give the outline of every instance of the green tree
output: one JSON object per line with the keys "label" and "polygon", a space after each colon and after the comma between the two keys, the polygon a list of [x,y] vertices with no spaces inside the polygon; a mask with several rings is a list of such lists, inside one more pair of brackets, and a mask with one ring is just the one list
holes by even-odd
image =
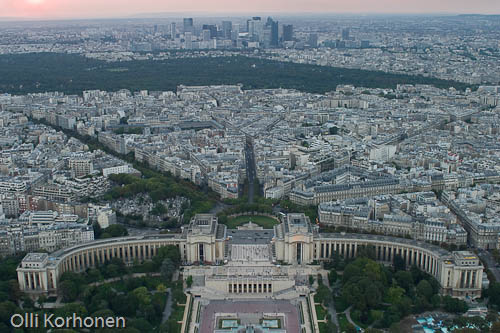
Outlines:
{"label": "green tree", "polygon": [[[16,306],[16,304],[10,301],[4,301],[0,303],[0,321],[5,324],[9,327],[11,327],[10,322],[11,315],[17,313],[22,313],[21,309]],[[8,329],[7,331],[4,332],[8,332]]]}
{"label": "green tree", "polygon": [[157,203],[151,211],[151,214],[159,216],[163,215],[167,213],[167,209],[166,208],[163,204],[159,203]]}
{"label": "green tree", "polygon": [[487,295],[489,298],[489,303],[498,306],[496,307],[500,307],[500,282],[493,282],[495,283],[491,283],[487,291]]}
{"label": "green tree", "polygon": [[94,231],[94,238],[96,239],[100,239],[102,234],[102,229],[99,224],[100,223],[96,222],[92,224]]}
{"label": "green tree", "polygon": [[405,271],[406,269],[406,262],[404,258],[400,255],[398,254],[394,256],[394,263],[393,261],[394,269],[397,271]]}
{"label": "green tree", "polygon": [[167,289],[164,284],[160,283],[160,285],[159,283],[156,289],[159,293],[164,293],[168,290]]}
{"label": "green tree", "polygon": [[129,235],[127,230],[123,225],[119,224],[112,224],[103,231],[108,234],[112,237],[120,237]]}
{"label": "green tree", "polygon": [[56,309],[55,312],[55,316],[68,317],[72,316],[73,314],[77,314],[77,316],[85,317],[88,313],[87,310],[84,305],[83,305],[79,303],[68,303],[61,307]]}
{"label": "green tree", "polygon": [[191,288],[191,287],[193,283],[193,277],[190,275],[189,275],[186,280],[186,282],[187,288]]}
{"label": "green tree", "polygon": [[126,296],[124,295],[118,295],[110,300],[111,305],[111,309],[118,315],[130,317],[136,315],[137,307],[137,303],[135,297],[130,294]]}
{"label": "green tree", "polygon": [[[147,320],[143,318],[134,318],[136,319],[129,320],[127,324],[128,327],[136,328],[137,329],[141,332],[151,332],[153,331],[153,327],[148,320]],[[169,332],[177,332],[173,330]]]}
{"label": "green tree", "polygon": [[47,301],[47,296],[42,294],[42,295],[39,296],[37,300],[37,303],[40,309],[43,309],[44,305]]}
{"label": "green tree", "polygon": [[112,310],[108,309],[103,309],[92,313],[90,316],[93,317],[101,317],[105,318],[107,317],[111,317],[115,316],[114,312]]}
{"label": "green tree", "polygon": [[422,296],[425,297],[426,300],[430,300],[430,299],[433,294],[433,289],[430,283],[426,280],[423,280],[419,282],[416,288],[417,290],[417,294]]}
{"label": "green tree", "polygon": [[467,311],[468,307],[466,302],[449,296],[443,296],[442,299],[442,303],[444,308],[447,312],[458,313],[464,313]]}
{"label": "green tree", "polygon": [[95,268],[92,268],[87,271],[87,280],[90,282],[96,282],[101,280],[102,278],[102,276],[100,270]]}
{"label": "green tree", "polygon": [[174,271],[175,273],[176,267],[174,263],[170,258],[166,258],[163,262],[160,269],[162,276],[165,280],[170,281],[172,278]]}
{"label": "green tree", "polygon": [[324,284],[320,284],[317,289],[316,291],[315,300],[319,303],[321,303],[325,305],[327,307],[331,299],[331,293],[329,289]]}
{"label": "green tree", "polygon": [[170,259],[174,264],[176,268],[180,266],[181,262],[181,257],[179,249],[177,246],[176,246],[171,245],[162,247],[158,250],[158,254],[153,258],[153,262],[154,262],[156,266],[160,267],[163,263],[166,258]]}
{"label": "green tree", "polygon": [[370,320],[370,321],[375,323],[381,320],[382,320],[384,314],[383,311],[379,310],[370,310],[369,314]]}
{"label": "green tree", "polygon": [[338,277],[338,275],[336,271],[337,270],[332,269],[332,271],[331,269],[328,275],[329,280],[329,284],[332,285],[336,282],[336,281]]}
{"label": "green tree", "polygon": [[399,271],[395,273],[395,278],[399,286],[400,286],[405,289],[406,292],[409,293],[411,292],[414,286],[413,283],[413,278],[410,272],[406,271]]}
{"label": "green tree", "polygon": [[388,303],[393,304],[399,304],[401,301],[404,295],[405,291],[403,288],[396,286],[394,286],[388,289],[387,298]]}
{"label": "green tree", "polygon": [[30,297],[26,296],[24,296],[22,300],[22,303],[23,309],[27,310],[28,309],[32,309],[36,306],[35,305],[33,301]]}
{"label": "green tree", "polygon": [[70,280],[66,280],[59,283],[59,290],[62,296],[64,302],[70,302],[75,301],[78,295],[78,288],[74,282]]}

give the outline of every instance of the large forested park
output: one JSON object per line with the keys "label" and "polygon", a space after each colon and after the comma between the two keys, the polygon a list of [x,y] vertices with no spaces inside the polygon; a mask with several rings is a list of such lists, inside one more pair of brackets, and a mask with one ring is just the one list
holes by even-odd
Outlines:
{"label": "large forested park", "polygon": [[292,88],[311,93],[323,93],[334,90],[338,84],[351,84],[359,87],[376,88],[396,88],[396,84],[430,84],[440,88],[454,87],[462,91],[468,86],[462,83],[420,76],[395,74],[382,72],[320,66],[251,58],[244,56],[222,57],[178,57],[166,60],[138,60],[122,62],[107,62],[91,59],[78,55],[52,53],[0,55],[0,93],[24,94],[36,92],[59,91],[69,94],[81,94],[83,90],[99,89],[109,91],[116,91],[120,89],[160,91],[175,91],[178,85],[197,85],[242,84],[244,89],[280,88]]}
{"label": "large forested park", "polygon": [[[0,332],[46,332],[46,329],[13,329],[9,320],[12,314],[37,313],[41,319],[44,313],[53,313],[55,317],[66,317],[76,315],[82,317],[124,317],[126,321],[126,329],[115,330],[121,332],[163,332],[167,333],[180,332],[186,300],[186,296],[183,291],[183,283],[179,271],[181,260],[178,248],[174,246],[161,247],[158,254],[152,260],[140,264],[136,262],[131,266],[126,266],[123,261],[115,258],[99,267],[89,269],[84,273],[65,272],[59,281],[60,297],[56,304],[56,297],[40,296],[34,300],[20,293],[17,284],[16,268],[23,256],[11,257],[0,261]],[[98,332],[111,332],[111,329],[101,330],[92,330]],[[73,330],[57,330],[57,332],[77,332]],[[170,298],[168,306],[166,298]],[[190,283],[190,278],[185,282]]]}

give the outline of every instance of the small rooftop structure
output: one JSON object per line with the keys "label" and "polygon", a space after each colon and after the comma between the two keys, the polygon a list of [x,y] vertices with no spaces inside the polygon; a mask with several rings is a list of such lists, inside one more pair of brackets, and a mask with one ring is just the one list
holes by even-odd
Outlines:
{"label": "small rooftop structure", "polygon": [[21,267],[24,268],[40,268],[44,267],[48,259],[49,255],[46,253],[28,253],[23,259],[21,263]]}
{"label": "small rooftop structure", "polygon": [[285,230],[295,234],[300,233],[306,233],[310,231],[310,219],[305,214],[301,213],[291,213],[286,216],[285,223]]}
{"label": "small rooftop structure", "polygon": [[456,264],[460,266],[474,266],[479,265],[479,260],[478,256],[474,253],[470,251],[455,251],[454,253],[453,251],[453,256],[455,263]]}
{"label": "small rooftop structure", "polygon": [[210,214],[197,214],[192,218],[190,222],[189,229],[192,235],[206,235],[215,233],[217,226],[217,216]]}

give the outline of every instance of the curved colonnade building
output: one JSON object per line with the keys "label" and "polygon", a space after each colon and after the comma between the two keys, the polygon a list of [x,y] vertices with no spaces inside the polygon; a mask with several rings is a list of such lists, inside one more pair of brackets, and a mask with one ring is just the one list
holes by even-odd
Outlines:
{"label": "curved colonnade building", "polygon": [[[216,216],[203,214],[194,217],[181,234],[155,235],[116,238],[96,241],[60,250],[51,254],[39,253],[31,253],[26,255],[17,270],[20,290],[30,293],[57,293],[59,276],[67,271],[82,272],[91,267],[97,266],[113,258],[118,258],[129,264],[135,261],[149,260],[158,253],[160,246],[173,245],[179,248],[183,262],[192,268],[201,262],[212,266],[212,270],[203,269],[209,274],[205,277],[207,282],[217,280],[217,287],[221,292],[234,293],[234,279],[241,281],[245,276],[230,277],[216,274],[220,269],[235,267],[237,272],[244,272],[243,267],[252,267],[252,279],[260,267],[280,267],[279,263],[287,264],[287,271],[299,270],[305,267],[317,269],[312,263],[331,259],[334,252],[345,258],[354,258],[362,247],[370,246],[378,261],[390,264],[396,255],[402,256],[408,266],[415,265],[424,271],[432,275],[440,282],[443,294],[461,298],[468,297],[475,298],[481,296],[483,266],[476,255],[467,251],[449,252],[439,247],[423,242],[408,239],[377,235],[334,233],[320,233],[304,214],[288,214],[279,225],[270,230],[228,230],[225,225],[218,224]],[[283,280],[283,276],[276,276],[272,289],[273,293],[290,287],[289,283],[280,287],[279,281]],[[272,270],[262,269],[261,278],[272,281],[273,275]]]}

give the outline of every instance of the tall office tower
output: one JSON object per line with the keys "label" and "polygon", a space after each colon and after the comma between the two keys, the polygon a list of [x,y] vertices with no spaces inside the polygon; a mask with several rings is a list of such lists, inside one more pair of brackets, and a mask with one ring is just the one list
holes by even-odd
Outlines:
{"label": "tall office tower", "polygon": [[283,41],[292,41],[293,39],[293,25],[289,24],[290,25],[283,25],[283,37],[282,35]]}
{"label": "tall office tower", "polygon": [[234,41],[238,39],[239,37],[240,30],[240,26],[239,24],[235,24],[232,29],[231,34],[231,39]]}
{"label": "tall office tower", "polygon": [[278,26],[278,21],[274,21],[272,20],[270,21],[271,25],[271,46],[278,46],[279,42],[279,34],[278,30],[279,24]]}
{"label": "tall office tower", "polygon": [[223,38],[226,39],[231,39],[232,26],[232,22],[230,21],[222,21],[222,28]]}
{"label": "tall office tower", "polygon": [[184,36],[185,40],[185,49],[192,49],[192,33],[190,32],[185,32]]}
{"label": "tall office tower", "polygon": [[253,17],[252,19],[247,21],[247,30],[251,38],[256,41],[260,41],[263,37],[263,32],[264,26],[262,20],[261,22],[261,17]]}
{"label": "tall office tower", "polygon": [[205,24],[202,26],[202,30],[209,30],[210,32],[210,37],[212,38],[216,38],[217,36],[217,27],[215,25],[211,25]]}
{"label": "tall office tower", "polygon": [[184,33],[189,32],[193,33],[194,32],[193,19],[194,18],[184,18],[183,21],[183,26],[184,30],[183,31]]}
{"label": "tall office tower", "polygon": [[269,44],[271,47],[275,47],[278,46],[279,39],[278,30],[279,24],[278,26],[278,21],[274,21],[271,17],[268,17],[266,25],[270,30],[270,37]]}
{"label": "tall office tower", "polygon": [[247,20],[247,30],[249,37],[253,37],[254,31],[254,21],[252,20]]}
{"label": "tall office tower", "polygon": [[175,40],[176,36],[176,23],[174,22],[173,21],[170,25],[171,39],[174,40]]}
{"label": "tall office tower", "polygon": [[315,48],[318,46],[318,35],[315,33],[310,33],[308,37],[308,43],[310,47]]}
{"label": "tall office tower", "polygon": [[346,28],[342,30],[342,40],[347,41],[345,40],[349,40],[350,37],[349,36],[350,32],[349,28]]}
{"label": "tall office tower", "polygon": [[203,41],[210,41],[211,39],[211,34],[210,30],[207,29],[203,29],[202,31],[202,35]]}

